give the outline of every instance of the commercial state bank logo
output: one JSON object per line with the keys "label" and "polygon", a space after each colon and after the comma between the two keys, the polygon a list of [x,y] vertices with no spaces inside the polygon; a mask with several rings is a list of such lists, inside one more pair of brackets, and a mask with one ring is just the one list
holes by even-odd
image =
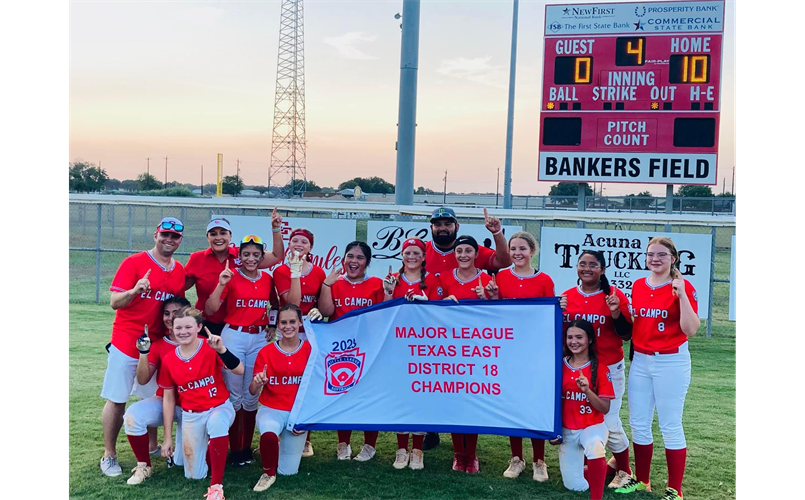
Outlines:
{"label": "commercial state bank logo", "polygon": [[329,353],[324,359],[325,369],[325,384],[324,391],[325,395],[336,395],[345,394],[359,382],[364,364],[365,354],[360,352],[358,347],[345,351]]}

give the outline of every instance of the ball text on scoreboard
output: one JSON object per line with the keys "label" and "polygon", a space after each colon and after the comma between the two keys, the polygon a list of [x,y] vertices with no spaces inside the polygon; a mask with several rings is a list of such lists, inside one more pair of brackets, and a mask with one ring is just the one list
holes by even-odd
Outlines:
{"label": "ball text on scoreboard", "polygon": [[724,1],[674,1],[634,3],[547,5],[544,45],[543,88],[541,115],[539,181],[614,182],[715,185],[718,152],[724,7]]}

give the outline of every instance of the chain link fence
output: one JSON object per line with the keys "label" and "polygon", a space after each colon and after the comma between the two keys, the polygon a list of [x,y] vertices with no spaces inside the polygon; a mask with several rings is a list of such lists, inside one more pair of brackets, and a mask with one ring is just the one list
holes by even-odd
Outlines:
{"label": "chain link fence", "polygon": [[[167,216],[177,216],[187,227],[180,250],[174,254],[180,262],[186,263],[190,253],[207,248],[208,244],[204,229],[213,215],[237,215],[270,217],[272,208],[209,207],[177,206],[137,203],[84,202],[71,200],[69,207],[70,230],[69,237],[70,303],[109,303],[111,282],[122,260],[131,254],[153,248],[153,233],[160,219]],[[713,239],[714,278],[710,295],[712,303],[711,321],[702,323],[708,334],[735,336],[734,322],[728,322],[731,241],[736,226],[676,225],[671,224],[670,232],[709,234]],[[582,222],[547,219],[536,214],[531,218],[507,219],[506,224],[519,225],[535,236],[539,242],[542,226],[557,227],[603,229],[662,232],[669,231],[664,223]],[[367,241],[367,221],[372,220],[400,220],[400,214],[386,214],[301,210],[280,210],[283,217],[331,218],[357,218],[357,240]],[[458,217],[460,224],[482,224],[484,220]],[[539,261],[536,255],[534,265]]]}

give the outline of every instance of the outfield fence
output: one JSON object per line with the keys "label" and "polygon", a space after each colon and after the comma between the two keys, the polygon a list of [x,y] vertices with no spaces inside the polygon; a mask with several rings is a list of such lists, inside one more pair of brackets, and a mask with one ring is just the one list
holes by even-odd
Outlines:
{"label": "outfield fence", "polygon": [[[154,244],[153,233],[160,219],[167,216],[177,216],[185,225],[183,244],[175,254],[183,264],[191,253],[209,247],[204,229],[214,215],[270,216],[275,203],[283,217],[332,218],[351,218],[356,220],[358,240],[367,241],[367,221],[427,221],[432,205],[419,205],[400,207],[394,205],[271,199],[193,199],[71,195],[69,206],[69,282],[71,303],[109,303],[111,281],[121,261],[131,254],[152,248]],[[731,216],[645,214],[601,212],[530,210],[492,210],[493,215],[504,219],[504,223],[521,226],[539,240],[542,227],[609,229],[623,231],[627,238],[630,231],[672,232],[710,235],[712,243],[712,268],[709,304],[699,304],[708,308],[707,335],[711,335],[713,322],[728,321],[731,238],[735,233],[735,218]],[[482,214],[477,207],[455,207],[460,224],[483,224]]]}

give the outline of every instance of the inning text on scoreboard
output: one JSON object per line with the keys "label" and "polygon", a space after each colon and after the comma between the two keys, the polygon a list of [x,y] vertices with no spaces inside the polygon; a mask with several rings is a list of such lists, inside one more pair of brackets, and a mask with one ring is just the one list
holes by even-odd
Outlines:
{"label": "inning text on scoreboard", "polygon": [[539,181],[654,183],[716,185],[720,110],[724,1],[675,1],[638,3],[546,5],[542,104],[541,115]]}

